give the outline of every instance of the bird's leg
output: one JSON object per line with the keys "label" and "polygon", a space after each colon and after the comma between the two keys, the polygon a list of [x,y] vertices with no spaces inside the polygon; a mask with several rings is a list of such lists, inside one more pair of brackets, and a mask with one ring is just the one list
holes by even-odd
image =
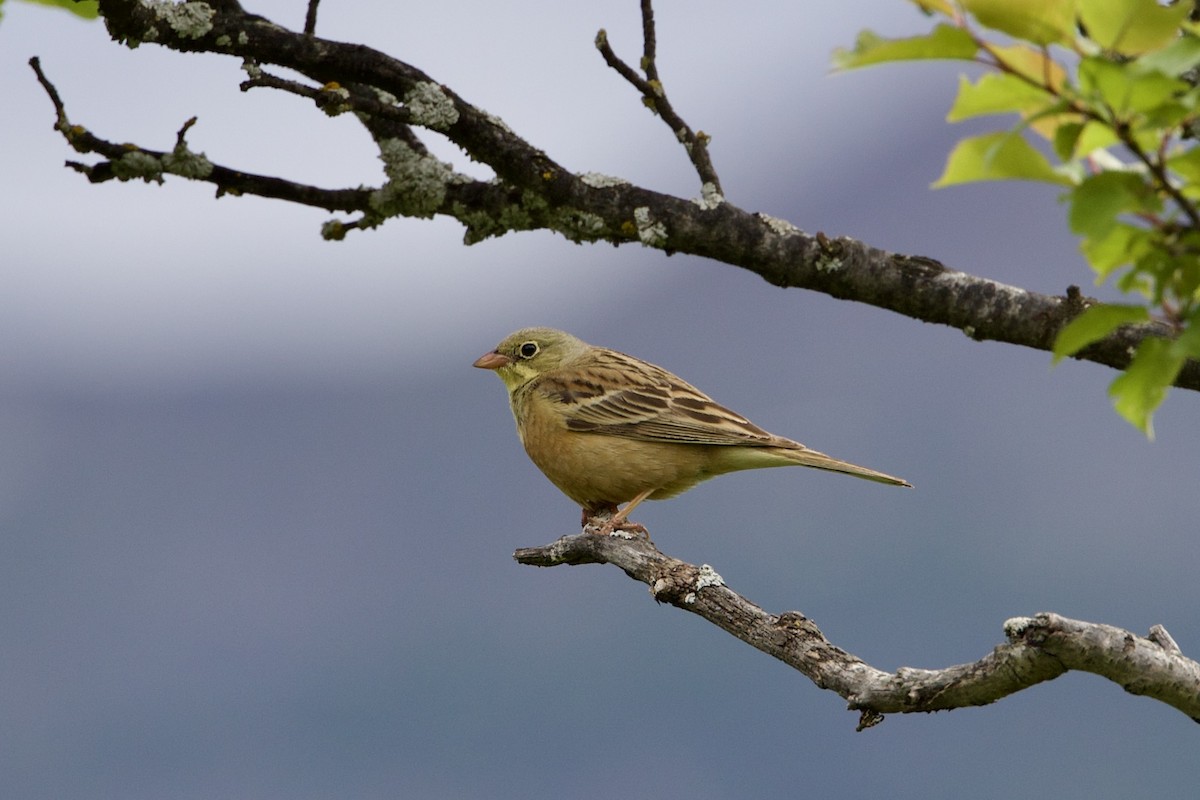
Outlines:
{"label": "bird's leg", "polygon": [[611,515],[606,519],[594,530],[599,535],[610,535],[617,531],[637,533],[644,537],[646,541],[651,542],[648,530],[641,524],[627,520],[629,514],[637,505],[648,497],[655,490],[651,489],[640,493],[627,504],[624,509],[619,510],[614,506],[604,510]]}
{"label": "bird's leg", "polygon": [[586,506],[582,508],[582,518],[581,523],[584,533],[589,532],[604,535],[611,533],[614,529],[612,522],[618,511],[618,507],[615,503],[596,506]]}
{"label": "bird's leg", "polygon": [[627,522],[628,516],[636,506],[646,499],[653,493],[654,489],[650,489],[642,491],[630,501],[624,508],[620,510],[613,516],[611,521],[615,528],[624,530],[633,529],[640,529],[640,532],[645,533],[645,527],[635,523]]}
{"label": "bird's leg", "polygon": [[648,497],[655,490],[651,489],[643,492],[632,499],[624,508],[619,510],[615,504],[610,504],[597,508],[584,508],[582,512],[584,529],[599,535],[609,535],[617,531],[627,531],[640,534],[650,542],[649,533],[643,525],[627,520],[628,515],[637,505]]}

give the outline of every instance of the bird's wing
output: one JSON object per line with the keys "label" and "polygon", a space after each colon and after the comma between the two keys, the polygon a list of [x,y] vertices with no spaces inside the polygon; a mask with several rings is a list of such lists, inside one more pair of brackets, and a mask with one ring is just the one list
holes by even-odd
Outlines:
{"label": "bird's wing", "polygon": [[558,404],[569,430],[605,434],[640,440],[717,445],[797,446],[793,442],[772,435],[738,414],[718,404],[699,390],[659,367],[617,352],[597,348],[587,362],[542,375],[537,389]]}

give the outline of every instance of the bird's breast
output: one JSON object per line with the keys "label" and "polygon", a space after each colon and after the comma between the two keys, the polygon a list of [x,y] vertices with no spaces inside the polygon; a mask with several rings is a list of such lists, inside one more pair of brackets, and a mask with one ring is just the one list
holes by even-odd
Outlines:
{"label": "bird's breast", "polygon": [[710,448],[704,446],[639,440],[601,433],[573,431],[566,428],[567,413],[555,399],[535,394],[514,395],[513,408],[521,441],[529,457],[562,492],[584,508],[597,508],[627,502],[643,491],[652,490],[656,499],[672,496],[713,475]]}

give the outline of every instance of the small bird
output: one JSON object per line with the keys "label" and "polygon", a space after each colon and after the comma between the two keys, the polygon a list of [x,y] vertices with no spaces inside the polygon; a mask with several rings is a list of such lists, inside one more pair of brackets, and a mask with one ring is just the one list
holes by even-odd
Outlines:
{"label": "small bird", "polygon": [[475,367],[495,371],[507,388],[518,434],[529,457],[554,485],[582,508],[585,526],[591,516],[610,514],[606,529],[646,530],[627,519],[630,512],[645,499],[666,499],[686,491],[706,479],[738,470],[797,465],[839,472],[887,484],[912,486],[903,479],[833,458],[797,442],[768,433],[663,368],[622,353],[585,343],[567,332],[537,326],[516,331],[474,362]]}

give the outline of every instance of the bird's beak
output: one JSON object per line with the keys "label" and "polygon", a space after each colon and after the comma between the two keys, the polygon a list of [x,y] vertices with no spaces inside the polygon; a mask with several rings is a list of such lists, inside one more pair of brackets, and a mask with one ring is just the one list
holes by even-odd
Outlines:
{"label": "bird's beak", "polygon": [[508,366],[512,363],[512,359],[495,351],[484,354],[473,363],[474,367],[479,368],[493,370]]}

